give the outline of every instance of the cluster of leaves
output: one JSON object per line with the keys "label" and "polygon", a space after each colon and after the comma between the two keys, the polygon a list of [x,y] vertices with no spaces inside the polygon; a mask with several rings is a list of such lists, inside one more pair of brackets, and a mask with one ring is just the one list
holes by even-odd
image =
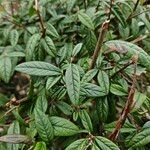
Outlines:
{"label": "cluster of leaves", "polygon": [[[0,27],[0,85],[4,85],[0,89],[0,135],[0,150],[7,150],[32,149],[36,150],[57,149],[76,150],[74,149],[84,150],[88,149],[97,150],[105,150],[134,149],[146,150],[150,148],[150,124],[149,120],[150,106],[150,100],[147,95],[146,86],[143,87],[143,83],[149,75],[150,69],[150,58],[148,48],[150,48],[150,24],[149,20],[150,12],[148,6],[144,6],[137,1],[137,7],[134,1],[130,1],[118,0],[110,5],[112,1],[106,0],[102,1],[96,0],[34,0],[19,1],[9,1],[10,9],[7,10],[5,4],[0,5],[1,22]],[[121,129],[118,137],[116,141],[112,141],[108,138],[110,133],[115,129],[117,120],[120,115],[122,110],[126,103],[134,72],[133,58],[138,55],[136,70],[137,81],[136,84],[136,90],[134,94],[134,106]],[[90,64],[98,39],[99,31],[104,21],[110,19],[109,27],[104,39],[103,45],[96,61],[95,67],[89,70],[89,62]],[[29,82],[23,87],[25,91],[22,96],[17,88],[18,82],[14,82],[16,75],[20,79],[23,75]],[[3,90],[3,87],[7,87],[11,85],[16,86],[14,90],[8,91]]]}

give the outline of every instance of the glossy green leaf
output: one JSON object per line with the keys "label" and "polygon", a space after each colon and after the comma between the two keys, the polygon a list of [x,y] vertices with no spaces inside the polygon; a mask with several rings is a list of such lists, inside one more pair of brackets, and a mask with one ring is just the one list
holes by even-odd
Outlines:
{"label": "glossy green leaf", "polygon": [[56,38],[59,38],[59,35],[57,31],[54,26],[50,23],[48,21],[47,26],[47,31],[46,29],[47,34],[49,34]]}
{"label": "glossy green leaf", "polygon": [[38,94],[36,103],[35,108],[36,109],[38,109],[45,113],[47,109],[48,105],[48,102],[46,96],[44,88],[39,94]]}
{"label": "glossy green leaf", "polygon": [[103,88],[106,94],[110,93],[109,92],[109,78],[106,72],[102,71],[99,71],[98,76],[97,75],[98,82],[101,88]]}
{"label": "glossy green leaf", "polygon": [[125,90],[121,85],[115,84],[111,84],[110,89],[111,93],[113,93],[115,95],[121,96],[125,96],[129,93],[126,92],[129,92]]}
{"label": "glossy green leaf", "polygon": [[105,92],[101,87],[91,83],[82,83],[81,86],[81,95],[83,95],[89,97],[98,97],[105,96]]}
{"label": "glossy green leaf", "polygon": [[35,117],[35,122],[36,128],[39,134],[43,141],[47,142],[52,140],[54,135],[54,131],[51,123],[47,115],[40,110],[39,109],[35,109],[34,111]]}
{"label": "glossy green leaf", "polygon": [[98,147],[103,150],[120,150],[118,146],[111,141],[104,137],[98,136],[96,136],[95,140]]}
{"label": "glossy green leaf", "polygon": [[50,120],[54,129],[54,135],[57,136],[71,136],[79,133],[80,131],[79,129],[75,124],[68,120],[60,117],[52,116],[54,117],[50,117]]}
{"label": "glossy green leaf", "polygon": [[127,146],[131,149],[133,148],[137,148],[145,145],[149,143],[150,143],[150,129],[148,128],[145,129],[138,133],[131,139],[130,140]]}
{"label": "glossy green leaf", "polygon": [[12,46],[16,46],[18,42],[19,36],[19,35],[18,31],[14,29],[15,30],[11,30],[10,35],[10,42]]}
{"label": "glossy green leaf", "polygon": [[82,47],[82,45],[84,44],[81,43],[77,44],[74,48],[72,52],[72,56],[76,56],[80,51]]}
{"label": "glossy green leaf", "polygon": [[33,56],[35,52],[35,50],[39,43],[41,37],[40,34],[35,34],[31,36],[28,41],[26,47],[26,59],[27,61],[31,61],[33,58]]}
{"label": "glossy green leaf", "polygon": [[[136,131],[136,126],[126,121],[120,131],[122,132],[120,133],[131,133]],[[106,124],[104,127],[105,130],[110,132],[114,132],[112,131],[114,130],[116,126],[116,122],[111,122],[113,123]]]}
{"label": "glossy green leaf", "polygon": [[56,55],[56,49],[54,44],[51,38],[47,36],[45,38],[41,40],[41,44],[44,49],[50,56],[55,57]]}
{"label": "glossy green leaf", "polygon": [[[10,135],[15,134],[19,134],[20,132],[20,127],[18,122],[16,121],[14,121],[10,126],[8,129],[8,130],[7,134]],[[17,144],[7,144],[7,149],[10,150],[18,150],[19,149],[19,145]]]}
{"label": "glossy green leaf", "polygon": [[80,12],[78,13],[78,17],[82,24],[89,28],[89,29],[94,30],[94,25],[91,19],[86,13]]}
{"label": "glossy green leaf", "polygon": [[89,147],[87,147],[88,143],[87,139],[80,139],[76,141],[75,141],[68,146],[65,150],[85,150]]}
{"label": "glossy green leaf", "polygon": [[58,68],[55,66],[51,64],[46,62],[36,61],[30,61],[32,62],[27,62],[20,64],[17,66],[16,66],[15,70],[31,75],[40,76],[49,76],[60,75],[61,73],[59,69],[60,68]]}
{"label": "glossy green leaf", "polygon": [[91,120],[89,115],[86,110],[81,110],[79,113],[80,118],[82,123],[85,128],[86,129],[90,132],[94,131],[93,130],[93,128]]}
{"label": "glossy green leaf", "polygon": [[61,79],[61,76],[55,77],[51,76],[53,77],[49,77],[47,80],[46,85],[46,89],[49,90]]}
{"label": "glossy green leaf", "polygon": [[34,150],[47,150],[45,142],[37,142],[35,146]]}
{"label": "glossy green leaf", "polygon": [[79,71],[77,66],[73,64],[70,64],[66,71],[65,78],[66,85],[67,87],[67,91],[70,99],[73,104],[79,104],[79,100],[80,84],[80,76]]}
{"label": "glossy green leaf", "polygon": [[14,52],[16,51],[8,53],[7,52],[7,56],[12,57],[25,57],[25,54],[22,52]]}
{"label": "glossy green leaf", "polygon": [[9,57],[3,56],[5,57],[1,57],[0,60],[0,77],[4,82],[8,83],[10,79],[12,71],[12,66],[11,59]]}
{"label": "glossy green leaf", "polygon": [[82,82],[88,82],[92,80],[94,78],[98,71],[97,69],[91,69],[93,70],[89,70],[83,77],[81,81]]}
{"label": "glossy green leaf", "polygon": [[65,102],[61,101],[58,101],[56,105],[56,107],[58,107],[63,113],[67,115],[71,115],[73,111],[72,107]]}
{"label": "glossy green leaf", "polygon": [[109,111],[109,107],[107,97],[103,97],[98,99],[97,99],[96,103],[96,107],[98,115],[98,116],[100,120],[101,121],[105,122],[107,119]]}

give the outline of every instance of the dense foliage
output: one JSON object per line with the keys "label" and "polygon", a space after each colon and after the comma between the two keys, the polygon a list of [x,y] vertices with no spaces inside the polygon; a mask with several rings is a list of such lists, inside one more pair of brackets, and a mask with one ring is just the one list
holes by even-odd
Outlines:
{"label": "dense foliage", "polygon": [[1,0],[0,9],[0,109],[0,150],[48,150],[46,149],[59,150],[63,149],[70,150],[112,150],[126,149],[150,150],[150,101],[149,97],[150,58],[149,54],[150,46],[150,8],[146,1],[120,0],[37,0],[25,0],[7,1]]}

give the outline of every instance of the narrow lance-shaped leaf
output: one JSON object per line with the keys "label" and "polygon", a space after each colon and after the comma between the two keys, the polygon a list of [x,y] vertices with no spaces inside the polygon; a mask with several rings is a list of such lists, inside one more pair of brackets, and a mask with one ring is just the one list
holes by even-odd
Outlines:
{"label": "narrow lance-shaped leaf", "polygon": [[47,36],[43,39],[41,39],[41,44],[44,49],[50,56],[55,57],[56,55],[56,49],[54,44],[51,38]]}
{"label": "narrow lance-shaped leaf", "polygon": [[111,141],[104,137],[98,136],[96,136],[95,140],[98,147],[103,150],[120,150],[118,146]]}
{"label": "narrow lance-shaped leaf", "polygon": [[40,136],[43,140],[43,141],[47,142],[52,140],[54,135],[54,133],[52,125],[47,115],[44,114],[41,110],[37,109],[34,110],[35,118],[35,122],[36,128]]}
{"label": "narrow lance-shaped leaf", "polygon": [[46,32],[51,35],[55,37],[55,38],[59,38],[59,35],[57,31],[54,26],[50,23],[47,24],[47,28]]}
{"label": "narrow lance-shaped leaf", "polygon": [[140,147],[145,145],[149,143],[150,143],[150,128],[147,128],[145,129],[134,136],[129,142],[127,146],[131,149],[134,148]]}
{"label": "narrow lance-shaped leaf", "polygon": [[4,142],[8,143],[17,144],[25,143],[25,144],[30,142],[33,140],[31,138],[25,135],[16,134],[13,134],[9,135],[5,135],[0,137],[0,142]]}
{"label": "narrow lance-shaped leaf", "polygon": [[82,110],[79,114],[80,118],[82,123],[85,128],[86,129],[90,132],[94,131],[93,130],[93,128],[91,120],[89,115],[86,110]]}
{"label": "narrow lance-shaped leaf", "polygon": [[16,46],[18,42],[19,36],[19,35],[18,31],[14,29],[14,31],[13,29],[10,33],[10,42],[12,46]]}
{"label": "narrow lance-shaped leaf", "polygon": [[81,81],[82,82],[87,82],[91,81],[96,74],[97,74],[98,70],[96,69],[91,69],[93,70],[89,70],[83,77]]}
{"label": "narrow lance-shaped leaf", "polygon": [[16,66],[15,70],[31,75],[40,76],[47,76],[60,75],[61,73],[60,69],[55,66],[51,64],[46,62],[36,61],[30,61],[32,62],[27,62],[20,64],[17,66]]}
{"label": "narrow lance-shaped leaf", "polygon": [[84,25],[90,29],[94,30],[94,25],[91,19],[86,13],[80,12],[79,11],[78,17],[82,24]]}
{"label": "narrow lance-shaped leaf", "polygon": [[73,104],[79,104],[79,100],[80,86],[80,76],[79,71],[77,66],[73,64],[70,64],[66,71],[65,78],[66,85],[67,87],[67,91],[70,99]]}
{"label": "narrow lance-shaped leaf", "polygon": [[[14,121],[10,126],[7,133],[9,135],[15,134],[19,134],[20,133],[20,129],[19,124],[17,121]],[[17,144],[9,144],[8,142],[7,147],[7,149],[10,150],[18,150],[19,149],[19,145]]]}
{"label": "narrow lance-shaped leaf", "polygon": [[48,105],[47,98],[46,99],[45,89],[41,89],[43,90],[38,94],[36,103],[35,108],[36,109],[38,109],[45,113],[47,109]]}
{"label": "narrow lance-shaped leaf", "polygon": [[101,88],[103,88],[106,94],[110,93],[109,92],[109,78],[106,72],[103,71],[99,71],[98,78],[98,82]]}
{"label": "narrow lance-shaped leaf", "polygon": [[105,96],[106,95],[104,90],[102,89],[101,88],[101,87],[91,83],[82,83],[81,86],[81,95],[83,95],[89,97],[98,97]]}
{"label": "narrow lance-shaped leaf", "polygon": [[12,66],[11,59],[9,57],[5,56],[1,58],[0,59],[0,78],[7,83],[9,82],[11,75],[12,70]]}
{"label": "narrow lance-shaped leaf", "polygon": [[46,146],[45,142],[37,142],[35,147],[34,150],[46,150],[47,149]]}
{"label": "narrow lance-shaped leaf", "polygon": [[88,140],[86,139],[81,139],[77,140],[70,144],[65,150],[85,150],[89,147],[87,146],[88,144]]}
{"label": "narrow lance-shaped leaf", "polygon": [[105,122],[106,121],[108,116],[109,108],[107,97],[103,97],[98,99],[97,99],[96,103],[96,107],[98,115],[98,116],[100,120],[101,121]]}
{"label": "narrow lance-shaped leaf", "polygon": [[39,43],[41,37],[40,34],[36,34],[32,35],[29,39],[27,43],[26,50],[26,60],[28,61],[32,60],[35,49]]}
{"label": "narrow lance-shaped leaf", "polygon": [[51,76],[53,77],[49,77],[47,80],[46,85],[46,89],[48,90],[52,89],[50,88],[53,87],[61,78],[61,76],[55,77]]}
{"label": "narrow lance-shaped leaf", "polygon": [[74,48],[72,52],[72,56],[76,56],[80,51],[82,47],[82,45],[84,44],[81,43],[77,44]]}
{"label": "narrow lance-shaped leaf", "polygon": [[60,117],[52,116],[54,117],[50,117],[50,120],[54,129],[54,135],[57,136],[71,136],[76,134],[80,132],[79,128],[73,123],[70,121],[66,119]]}

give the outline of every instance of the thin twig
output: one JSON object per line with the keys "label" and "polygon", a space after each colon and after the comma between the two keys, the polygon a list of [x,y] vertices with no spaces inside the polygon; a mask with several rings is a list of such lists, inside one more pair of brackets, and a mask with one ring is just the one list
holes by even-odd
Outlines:
{"label": "thin twig", "polygon": [[110,20],[112,12],[112,8],[114,3],[114,0],[110,0],[110,5],[108,17],[108,20]]}
{"label": "thin twig", "polygon": [[143,35],[145,36],[141,36],[137,38],[132,41],[131,42],[131,43],[135,43],[139,42],[148,37],[148,35]]}
{"label": "thin twig", "polygon": [[110,78],[111,80],[113,78],[125,69],[129,66],[133,64],[133,62],[129,62],[127,63],[121,68],[113,74]]}
{"label": "thin twig", "polygon": [[38,0],[35,0],[35,9],[39,18],[41,26],[42,32],[42,37],[45,37],[46,31],[46,27],[45,27],[43,19],[40,13],[39,7]]}
{"label": "thin twig", "polygon": [[135,90],[136,78],[136,70],[138,57],[136,56],[132,59],[134,63],[134,72],[133,76],[132,85],[131,85],[127,100],[124,108],[123,109],[121,114],[116,124],[116,127],[113,132],[109,135],[109,139],[113,141],[115,141],[117,138],[120,132],[120,130],[124,124],[128,115],[131,111],[133,109],[134,99]]}
{"label": "thin twig", "polygon": [[140,1],[141,0],[137,0],[135,4],[132,12],[127,19],[128,20],[129,20],[136,10]]}
{"label": "thin twig", "polygon": [[109,20],[106,20],[102,25],[101,30],[99,34],[98,40],[95,48],[94,53],[92,57],[92,60],[89,67],[89,70],[93,69],[95,65],[97,59],[101,50],[102,45],[106,34],[108,28]]}
{"label": "thin twig", "polygon": [[87,8],[87,0],[83,0],[84,6],[85,11]]}

